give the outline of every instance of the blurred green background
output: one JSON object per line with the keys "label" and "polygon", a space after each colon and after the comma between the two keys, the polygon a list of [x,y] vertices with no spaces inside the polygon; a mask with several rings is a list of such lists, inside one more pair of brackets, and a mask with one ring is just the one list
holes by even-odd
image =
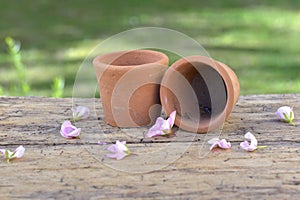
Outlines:
{"label": "blurred green background", "polygon": [[300,0],[271,0],[267,1],[259,0],[244,1],[234,0],[213,1],[193,0],[188,1],[158,0],[147,1],[137,0],[120,1],[78,0],[64,0],[60,1],[42,0],[0,0],[0,84],[3,95],[21,95],[11,92],[13,85],[18,82],[18,75],[12,65],[7,46],[5,42],[5,37],[10,36],[21,43],[21,51],[22,61],[26,69],[26,76],[31,89],[27,95],[36,95],[49,96],[53,95],[54,79],[62,76],[65,82],[63,96],[68,97],[72,96],[72,90],[77,71],[83,60],[98,43],[117,33],[136,27],[155,26],[173,29],[181,32],[197,40],[209,53],[211,57],[227,64],[235,71],[239,78],[241,86],[241,94],[276,93],[300,93]]}

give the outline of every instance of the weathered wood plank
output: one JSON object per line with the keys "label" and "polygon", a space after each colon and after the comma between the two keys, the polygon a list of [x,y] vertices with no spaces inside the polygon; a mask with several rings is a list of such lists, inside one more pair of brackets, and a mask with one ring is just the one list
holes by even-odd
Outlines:
{"label": "weathered wood plank", "polygon": [[[300,93],[290,95],[256,95],[240,97],[239,101],[233,112],[221,130],[206,134],[197,134],[189,133],[179,130],[175,138],[143,139],[143,134],[148,128],[132,129],[122,129],[110,127],[102,121],[103,117],[100,104],[94,99],[75,99],[76,104],[89,106],[93,113],[88,119],[75,123],[84,130],[80,140],[67,140],[61,137],[59,133],[61,123],[71,117],[72,99],[56,99],[36,97],[0,97],[0,148],[8,148],[12,149],[21,144],[25,145],[26,149],[25,156],[21,159],[13,161],[9,166],[2,158],[0,162],[0,199],[93,199],[106,198],[125,199],[134,198],[157,199],[268,199],[298,199],[300,192],[300,157],[299,120],[295,118],[296,127],[276,121],[275,111],[279,106],[286,105],[294,107],[295,114],[300,113]],[[130,150],[135,154],[120,161],[111,160],[105,157],[107,145],[96,145],[98,140],[105,141],[112,144],[116,139],[127,140]],[[260,145],[269,146],[251,153],[245,152],[239,148],[239,144],[243,139],[243,134],[249,130],[256,135]],[[205,142],[218,134],[232,142],[233,148],[225,151],[219,150],[208,152],[209,145]]]}
{"label": "weathered wood plank", "polygon": [[[198,156],[198,144],[194,144],[178,159],[163,168],[145,173],[125,172],[132,170],[127,167],[134,165],[137,157],[132,156],[126,158],[120,162],[107,159],[105,157],[101,160],[83,147],[77,147],[68,145],[54,146],[36,146],[27,148],[26,156],[22,160],[18,160],[9,165],[1,163],[1,174],[0,197],[23,198],[35,199],[56,198],[74,198],[78,199],[91,197],[120,198],[140,197],[159,198],[163,197],[174,198],[196,198],[235,199],[242,196],[246,197],[262,199],[269,197],[273,199],[290,199],[299,195],[300,170],[299,165],[299,146],[287,149],[274,147],[258,151],[254,153],[247,153],[235,148],[230,151],[217,151],[209,154],[203,158]],[[144,149],[144,145],[130,144],[130,149],[135,153],[139,147]],[[154,144],[147,149],[152,150],[166,144]],[[143,165],[154,166],[158,163],[145,161]],[[122,171],[115,170],[117,165],[123,165]],[[99,155],[104,147],[94,146],[99,149]]]}
{"label": "weathered wood plank", "polygon": [[[0,145],[18,143],[35,142],[35,144],[63,144],[67,141],[60,137],[59,132],[61,124],[64,120],[70,119],[71,115],[72,99],[50,99],[37,97],[31,98],[22,98],[0,98]],[[286,124],[278,122],[275,115],[276,109],[282,105],[289,105],[293,107],[296,114],[300,112],[299,95],[266,95],[241,97],[230,117],[224,125],[222,130],[218,130],[211,133],[212,135],[220,133],[224,135],[232,136],[233,141],[237,138],[236,134],[240,135],[249,130],[267,137],[268,141],[273,139],[276,141],[280,140],[287,141],[291,139],[297,139],[294,132],[298,131],[297,127],[290,126]],[[150,141],[143,139],[148,128],[129,129],[112,127],[103,123],[103,114],[99,101],[92,99],[76,99],[76,103],[82,105],[87,105],[92,111],[90,118],[87,120],[77,122],[76,125],[84,130],[81,140],[71,141],[75,143],[95,143],[99,140],[111,140],[112,142],[117,138],[131,142]],[[202,136],[180,131],[175,138],[169,139],[173,141],[192,141],[207,137]],[[298,126],[300,121],[296,119],[295,122]],[[283,131],[288,132],[284,134],[279,134]],[[159,141],[166,139],[157,139]]]}

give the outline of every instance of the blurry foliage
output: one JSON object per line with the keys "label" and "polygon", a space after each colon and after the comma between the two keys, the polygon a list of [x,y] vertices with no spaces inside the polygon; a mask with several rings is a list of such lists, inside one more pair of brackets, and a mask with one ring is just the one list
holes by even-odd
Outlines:
{"label": "blurry foliage", "polygon": [[52,85],[52,97],[60,98],[63,97],[63,93],[65,81],[64,78],[60,77],[55,77],[57,78],[54,78]]}
{"label": "blurry foliage", "polygon": [[[64,77],[64,86],[63,97],[71,97],[78,69],[85,58],[94,47],[109,37],[120,32],[133,28],[155,26],[173,29],[181,32],[193,38],[201,44],[213,58],[225,63],[235,71],[241,84],[241,94],[272,93],[300,93],[300,45],[299,41],[300,29],[300,0],[257,0],[245,1],[235,0],[213,1],[191,0],[186,1],[160,0],[145,1],[135,0],[124,1],[120,0],[110,1],[86,0],[59,1],[42,0],[22,1],[13,0],[9,1],[1,1],[0,12],[1,25],[0,34],[1,42],[8,35],[22,42],[22,61],[26,67],[26,74],[27,84],[30,83],[30,95],[52,96],[55,87],[48,84],[56,77]],[[18,83],[18,76],[10,66],[5,43],[0,44],[0,84],[5,95],[13,83]],[[91,78],[87,77],[84,85],[89,85]],[[172,57],[171,62],[177,60]]]}
{"label": "blurry foliage", "polygon": [[2,87],[0,85],[0,96],[5,94],[4,93],[4,92]]}
{"label": "blurry foliage", "polygon": [[21,47],[21,43],[17,41],[10,37],[6,37],[5,40],[6,43],[8,47],[8,50],[12,64],[12,66],[17,74],[17,77],[16,84],[13,85],[11,91],[13,95],[26,95],[29,93],[30,89],[26,76],[26,71],[25,67],[22,62],[21,57],[20,49]]}
{"label": "blurry foliage", "polygon": [[[5,95],[24,96],[29,95],[30,91],[30,85],[29,85],[27,80],[26,69],[22,62],[21,51],[21,42],[17,41],[10,37],[5,37],[5,41],[7,45],[9,54],[13,69],[16,73],[17,75],[17,79],[15,83],[11,86],[9,91],[4,91],[3,87],[1,85],[0,88],[0,95]],[[55,77],[51,86],[52,90],[52,97],[60,98],[63,97],[64,83],[64,78],[62,77]]]}

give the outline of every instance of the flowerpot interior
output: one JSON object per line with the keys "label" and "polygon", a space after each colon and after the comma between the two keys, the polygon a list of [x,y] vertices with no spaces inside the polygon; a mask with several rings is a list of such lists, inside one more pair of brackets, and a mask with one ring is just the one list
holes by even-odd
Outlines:
{"label": "flowerpot interior", "polygon": [[125,127],[135,127],[148,125],[152,124],[161,112],[161,108],[159,94],[159,85],[168,64],[168,57],[164,54],[159,52],[148,50],[135,50],[131,51],[114,52],[96,57],[93,62],[97,77],[100,91],[101,100],[106,122],[112,126]]}
{"label": "flowerpot interior", "polygon": [[164,109],[168,114],[174,110],[177,110],[177,116],[175,122],[176,125],[186,130],[196,132],[206,132],[217,127],[225,120],[224,111],[226,107],[228,98],[227,87],[214,62],[212,61],[206,62],[202,62],[198,59],[191,59],[190,61],[184,60],[180,60],[172,65],[170,69],[168,69],[163,79],[160,94],[161,92],[161,100]]}

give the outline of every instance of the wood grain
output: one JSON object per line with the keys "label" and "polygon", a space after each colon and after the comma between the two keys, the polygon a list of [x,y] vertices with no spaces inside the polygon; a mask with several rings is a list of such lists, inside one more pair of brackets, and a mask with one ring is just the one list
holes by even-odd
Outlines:
{"label": "wood grain", "polygon": [[[8,165],[4,159],[0,159],[0,199],[129,199],[133,198],[142,199],[298,199],[300,195],[300,145],[298,112],[300,114],[300,94],[290,94],[288,95],[260,95],[244,96],[240,98],[229,118],[221,129],[205,134],[194,134],[178,129],[175,137],[167,138],[148,139],[144,138],[147,128],[124,129],[111,127],[105,124],[99,99],[60,99],[36,97],[0,97],[0,148],[6,148],[13,149],[22,144],[26,149],[24,157],[13,161]],[[88,106],[91,110],[91,115],[88,119],[76,122],[76,126],[82,128],[82,134],[80,139],[70,140],[62,138],[59,133],[62,122],[71,118],[71,109],[73,104]],[[106,147],[117,140],[127,140],[130,151],[136,154],[119,161],[112,160],[105,157],[108,152]],[[277,121],[275,113],[278,106],[288,105],[294,108],[296,127]],[[244,140],[243,135],[250,130],[257,138],[260,144],[269,146],[250,153],[239,148],[239,143]],[[220,135],[231,142],[233,147],[229,150],[215,150],[209,153],[207,140]],[[98,145],[97,141],[105,141],[108,145]]]}

